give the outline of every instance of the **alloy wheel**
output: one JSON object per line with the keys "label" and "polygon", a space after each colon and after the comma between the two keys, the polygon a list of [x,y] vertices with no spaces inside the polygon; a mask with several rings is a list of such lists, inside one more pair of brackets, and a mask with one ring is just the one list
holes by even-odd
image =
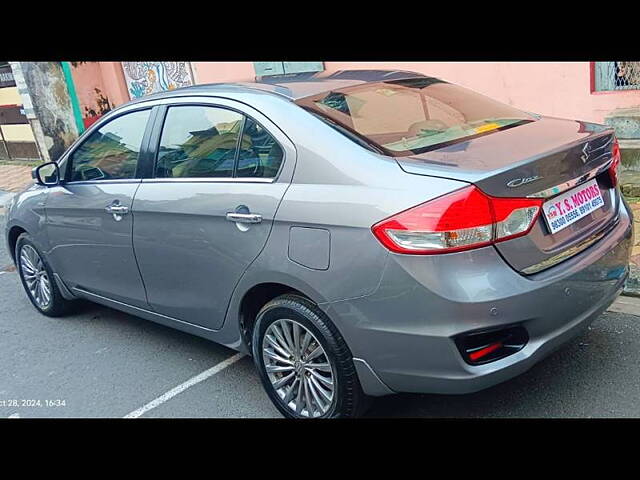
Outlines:
{"label": "alloy wheel", "polygon": [[336,382],[335,370],[321,344],[309,329],[294,320],[288,319],[279,319],[270,324],[266,330],[262,343],[262,352],[265,369],[272,386],[284,404],[298,416],[307,417],[320,417],[328,412],[335,400]]}
{"label": "alloy wheel", "polygon": [[21,250],[20,257],[20,271],[28,290],[38,307],[45,310],[50,304],[52,299],[51,284],[43,262],[37,251],[31,245],[24,245]]}

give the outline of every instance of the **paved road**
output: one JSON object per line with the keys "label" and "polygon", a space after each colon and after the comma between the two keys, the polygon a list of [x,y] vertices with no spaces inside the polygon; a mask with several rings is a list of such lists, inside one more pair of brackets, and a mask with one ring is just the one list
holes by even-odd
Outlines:
{"label": "paved road", "polygon": [[[0,278],[0,417],[122,417],[144,406],[192,378],[233,356],[235,352],[207,341],[97,305],[87,304],[75,315],[61,319],[52,319],[39,315],[28,301],[15,271],[3,271]],[[464,396],[401,395],[377,399],[368,416],[439,417],[640,417],[640,317],[623,313],[606,312],[596,321],[588,332],[516,379],[482,392]],[[250,360],[245,357],[144,413],[142,417],[280,417],[264,393]],[[2,239],[0,250],[0,273],[10,262]],[[65,401],[65,406],[46,406],[46,400]],[[40,406],[21,405],[23,400],[40,401]],[[7,404],[7,400],[18,400],[18,406]],[[5,228],[0,215],[0,233]]]}

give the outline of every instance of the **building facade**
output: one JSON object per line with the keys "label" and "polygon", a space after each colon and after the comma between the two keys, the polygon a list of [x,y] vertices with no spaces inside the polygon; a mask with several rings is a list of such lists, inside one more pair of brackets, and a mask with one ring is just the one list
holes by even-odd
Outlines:
{"label": "building facade", "polygon": [[16,77],[9,63],[5,61],[0,61],[0,159],[19,160],[37,159],[41,157],[29,119],[26,114],[26,110],[30,105],[25,106],[21,92],[24,88],[20,89],[16,82]]}
{"label": "building facade", "polygon": [[258,77],[317,71],[331,72],[348,69],[386,69],[415,71],[456,83],[521,109],[551,116],[571,118],[599,123],[607,123],[615,127],[623,149],[640,149],[640,62],[619,61],[605,62],[282,62],[67,62],[72,80],[69,90],[78,131],[82,131],[110,109],[129,100],[162,90],[168,90],[191,84],[242,81],[250,81]]}

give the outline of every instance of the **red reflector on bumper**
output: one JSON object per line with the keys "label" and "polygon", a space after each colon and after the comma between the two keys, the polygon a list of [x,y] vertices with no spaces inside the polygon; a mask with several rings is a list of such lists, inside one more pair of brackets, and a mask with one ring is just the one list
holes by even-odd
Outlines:
{"label": "red reflector on bumper", "polygon": [[469,358],[473,361],[475,361],[487,355],[501,347],[502,347],[502,342],[497,342],[495,343],[469,354]]}

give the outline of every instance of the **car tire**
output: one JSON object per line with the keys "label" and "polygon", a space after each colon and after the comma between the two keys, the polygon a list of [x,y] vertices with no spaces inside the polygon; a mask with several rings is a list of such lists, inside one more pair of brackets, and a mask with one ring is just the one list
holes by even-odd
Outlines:
{"label": "car tire", "polygon": [[[71,311],[75,302],[67,300],[63,297],[54,278],[52,269],[43,255],[27,233],[22,233],[17,240],[15,250],[15,257],[18,274],[29,299],[39,312],[50,317],[57,317],[65,315]],[[40,286],[33,287],[40,282]]]}
{"label": "car tire", "polygon": [[288,294],[276,298],[264,305],[257,315],[252,338],[252,351],[254,360],[265,390],[276,407],[286,418],[347,418],[361,416],[369,406],[370,398],[364,394],[360,385],[349,348],[335,326],[319,307],[306,298],[298,295]]}

